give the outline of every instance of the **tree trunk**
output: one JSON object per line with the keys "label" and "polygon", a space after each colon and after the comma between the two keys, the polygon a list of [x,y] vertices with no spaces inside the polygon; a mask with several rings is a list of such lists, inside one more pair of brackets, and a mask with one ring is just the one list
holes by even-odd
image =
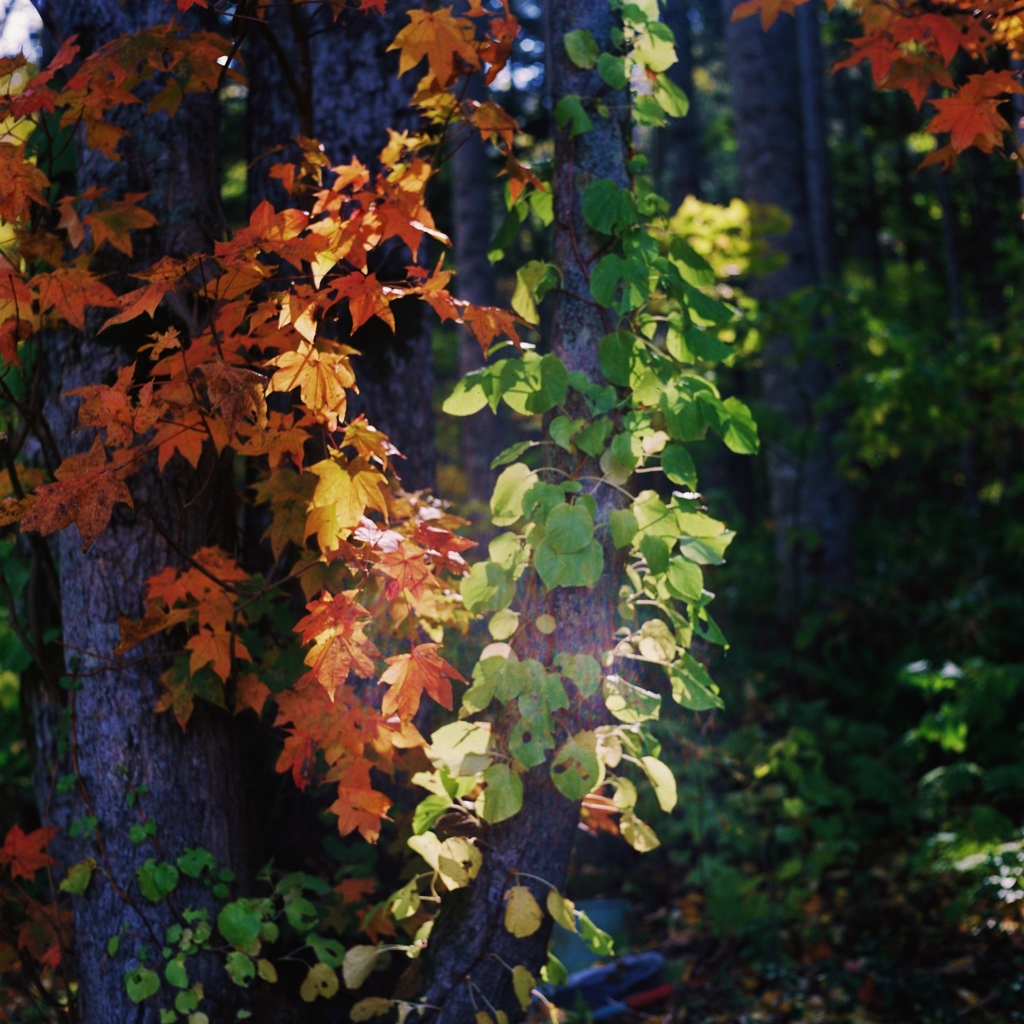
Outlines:
{"label": "tree trunk", "polygon": [[[521,1017],[507,966],[525,965],[535,976],[545,961],[551,919],[530,937],[516,939],[503,926],[504,895],[514,883],[529,886],[543,906],[548,888],[528,876],[535,876],[561,888],[567,875],[579,818],[579,805],[556,791],[545,763],[524,776],[524,806],[516,816],[491,828],[485,836],[483,868],[470,887],[452,894],[442,906],[424,964],[418,967],[419,1000],[438,1008],[428,1017],[432,1024],[462,1024],[488,1005],[514,1019]],[[609,96],[597,72],[580,70],[568,60],[562,40],[566,32],[588,28],[602,50],[609,50],[612,16],[606,0],[551,0],[549,7],[548,67],[554,103],[564,95],[601,96],[613,113],[609,120],[595,115],[592,130],[571,140],[565,130],[555,130],[555,216],[554,255],[564,280],[553,318],[552,350],[571,371],[584,371],[594,382],[602,379],[598,361],[598,341],[609,330],[601,311],[581,297],[589,295],[589,273],[600,253],[600,243],[583,221],[580,202],[587,182],[608,177],[621,187],[630,185],[625,166],[629,126],[622,119],[626,97]],[[551,638],[526,629],[527,640],[517,645],[518,655],[548,662],[556,650],[599,656],[614,645],[618,583],[622,561],[608,542],[605,553],[605,572],[595,588],[559,588],[547,594],[531,572],[520,610],[527,623],[543,612],[553,615],[558,627]],[[600,696],[575,704],[566,723],[569,733],[593,727],[605,720]],[[596,522],[605,522],[618,501],[612,488],[598,488]],[[512,724],[500,717],[494,729],[500,738]],[[601,473],[595,463],[581,470],[582,478]]]}
{"label": "tree trunk", "polygon": [[[388,130],[415,129],[417,116],[409,104],[416,73],[398,79],[398,54],[386,52],[398,29],[406,23],[407,0],[391,5],[387,16],[352,9],[342,12],[335,22],[331,5],[294,2],[268,6],[266,23],[250,22],[245,47],[249,87],[248,112],[249,208],[268,197],[280,208],[289,202],[282,188],[265,177],[270,166],[286,156],[291,140],[300,133],[320,140],[333,166],[357,158],[372,170],[379,168],[379,153],[388,140]],[[349,340],[363,355],[354,362],[360,393],[349,403],[352,416],[364,413],[372,424],[387,434],[406,458],[398,466],[404,485],[411,490],[433,485],[435,473],[432,354],[429,326],[418,300],[404,300],[391,306],[396,318],[395,334],[374,318]],[[382,279],[403,277],[410,256],[397,246],[375,270]]]}
{"label": "tree trunk", "polygon": [[825,124],[824,83],[819,27],[820,7],[818,0],[809,0],[796,9],[796,26],[800,89],[800,97],[809,221],[818,283],[832,279],[837,272],[836,245],[831,176]]}
{"label": "tree trunk", "polygon": [[[149,641],[122,661],[111,655],[120,638],[118,615],[140,618],[144,610],[144,580],[178,559],[167,537],[185,552],[204,544],[232,545],[234,502],[231,475],[209,454],[196,474],[173,463],[162,476],[149,464],[130,480],[136,510],[117,507],[109,528],[85,554],[76,530],[70,527],[51,544],[60,564],[65,671],[81,685],[71,696],[51,685],[38,693],[34,709],[37,794],[43,817],[64,829],[56,847],[62,867],[92,855],[107,878],[96,876],[83,897],[75,897],[75,945],[80,1019],[87,1024],[157,1021],[154,999],[137,1007],[127,996],[124,973],[138,965],[137,947],[146,942],[157,960],[165,928],[187,907],[210,905],[205,888],[184,878],[169,901],[151,905],[140,893],[134,873],[147,858],[174,860],[187,847],[205,847],[245,885],[253,870],[236,731],[227,714],[208,706],[197,710],[185,735],[170,715],[155,713],[161,677],[173,648],[160,637]],[[135,235],[136,260],[112,262],[111,269],[123,272],[163,255],[205,250],[223,229],[218,197],[217,100],[213,95],[187,96],[173,121],[163,115],[145,116],[145,105],[119,111],[117,122],[130,131],[118,164],[79,146],[79,185],[106,185],[114,197],[127,192],[150,192],[147,202],[162,226]],[[91,439],[75,432],[75,400],[60,397],[69,388],[107,381],[126,360],[115,339],[99,343],[68,331],[50,339],[44,354],[54,388],[46,413],[61,457],[84,450]],[[76,32],[87,50],[168,16],[162,0],[122,4],[114,0],[38,0],[44,23],[56,43]],[[213,1019],[232,1019],[245,996],[228,981],[219,958],[206,955],[190,964],[191,981],[202,981],[207,996],[200,1007]],[[87,815],[98,818],[96,837],[69,838],[66,830],[73,820]],[[130,827],[151,818],[157,823],[157,836],[136,846],[129,839]],[[64,798],[52,789],[56,775],[76,773],[80,785]],[[118,336],[125,348],[141,341],[137,327]],[[124,929],[117,955],[107,955],[107,942]],[[200,27],[193,14],[182,19],[191,27]]]}
{"label": "tree trunk", "polygon": [[701,155],[700,146],[702,131],[693,80],[689,7],[685,0],[663,0],[664,20],[675,36],[678,61],[668,69],[667,75],[690,99],[690,107],[686,117],[670,119],[668,125],[658,133],[656,183],[675,211],[688,195],[700,196]]}
{"label": "tree trunk", "polygon": [[[452,157],[452,198],[454,218],[454,253],[457,271],[455,283],[458,296],[476,305],[494,305],[497,301],[494,270],[487,256],[492,235],[491,172],[485,146],[477,131],[463,129],[453,140],[455,148]],[[484,503],[489,500],[496,475],[489,466],[502,447],[500,420],[487,409],[461,422],[462,452],[471,497]],[[458,368],[460,377],[483,366],[484,358],[479,344],[470,332],[460,327]],[[483,77],[478,74],[471,79],[469,94],[473,99],[484,99]]]}
{"label": "tree trunk", "polygon": [[[817,19],[799,25],[794,17],[783,16],[765,33],[756,17],[728,24],[727,40],[742,192],[746,199],[781,207],[792,219],[791,231],[772,242],[787,256],[787,265],[751,285],[756,298],[769,302],[828,279],[834,265],[826,155],[819,97],[822,77],[815,70]],[[822,323],[812,332],[822,337],[813,352],[798,352],[792,338],[777,333],[765,341],[762,400],[784,426],[784,437],[774,437],[766,447],[779,576],[779,604],[782,615],[788,619],[818,596],[840,593],[849,582],[851,493],[836,471],[835,439],[842,423],[838,413],[822,411],[821,401],[829,395],[841,369],[841,346]],[[726,19],[731,15],[734,0],[723,0]]]}

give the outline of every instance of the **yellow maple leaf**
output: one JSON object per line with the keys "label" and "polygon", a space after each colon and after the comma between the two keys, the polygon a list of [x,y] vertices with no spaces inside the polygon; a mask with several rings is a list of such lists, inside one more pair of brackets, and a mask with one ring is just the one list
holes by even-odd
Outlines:
{"label": "yellow maple leaf", "polygon": [[386,482],[384,475],[359,457],[346,464],[332,459],[323,460],[309,468],[319,479],[309,508],[305,536],[316,534],[322,551],[331,550],[343,536],[357,527],[368,509],[376,509],[387,519],[388,513],[386,499],[382,489]]}
{"label": "yellow maple leaf", "polygon": [[472,22],[464,18],[453,17],[451,6],[434,11],[415,9],[409,11],[410,23],[398,33],[389,50],[400,49],[400,75],[419,64],[424,57],[428,59],[430,70],[439,84],[447,84],[453,73],[454,56],[459,56],[470,68],[479,69],[480,63],[473,41],[475,33]]}
{"label": "yellow maple leaf", "polygon": [[302,339],[297,350],[285,353],[268,361],[268,365],[278,367],[267,388],[267,394],[277,391],[288,392],[298,388],[302,403],[332,431],[338,428],[339,419],[344,419],[347,403],[346,389],[355,389],[355,378],[348,357],[356,351],[343,345],[333,352],[321,352]]}

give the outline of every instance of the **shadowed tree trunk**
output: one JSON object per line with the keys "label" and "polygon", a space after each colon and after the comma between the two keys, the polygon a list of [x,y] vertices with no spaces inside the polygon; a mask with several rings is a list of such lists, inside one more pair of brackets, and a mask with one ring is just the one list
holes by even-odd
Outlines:
{"label": "shadowed tree trunk", "polygon": [[[398,54],[386,50],[406,20],[409,0],[388,5],[388,17],[352,8],[334,18],[331,4],[293,2],[268,6],[265,22],[249,22],[245,46],[249,91],[247,119],[250,209],[268,196],[280,208],[289,201],[280,185],[265,178],[271,164],[284,159],[297,132],[321,141],[333,166],[357,158],[372,170],[379,168],[379,153],[388,140],[388,130],[415,129],[416,113],[409,105],[416,74],[398,78]],[[360,392],[349,404],[352,416],[364,413],[372,424],[386,433],[406,458],[398,466],[405,487],[412,489],[433,485],[435,470],[433,379],[430,334],[421,303],[412,299],[392,304],[397,326],[394,334],[375,317],[350,339],[363,355],[354,361]],[[381,279],[404,277],[409,256],[401,247],[394,247],[376,271]]]}
{"label": "shadowed tree trunk", "polygon": [[[483,869],[469,888],[452,893],[443,903],[427,953],[404,980],[402,986],[436,1009],[425,1017],[433,1024],[463,1024],[474,1019],[477,1010],[488,1005],[514,1019],[522,1017],[507,966],[524,965],[535,975],[545,962],[550,918],[532,936],[517,939],[503,927],[504,895],[515,883],[529,886],[542,906],[549,890],[536,877],[561,888],[567,875],[579,819],[580,805],[562,796],[551,782],[548,763],[525,774],[523,808],[517,815],[490,828],[484,838]],[[609,120],[595,115],[593,129],[571,140],[566,130],[555,130],[555,216],[554,257],[564,277],[553,319],[552,349],[571,371],[584,371],[594,382],[602,379],[598,361],[598,341],[609,329],[600,310],[582,297],[589,296],[589,274],[603,246],[583,221],[580,204],[586,184],[598,178],[611,178],[620,188],[630,185],[625,166],[629,127],[614,112]],[[520,609],[526,625],[514,641],[519,655],[549,662],[554,650],[599,655],[613,646],[621,559],[608,542],[605,552],[605,571],[595,588],[559,588],[547,594],[531,572]],[[624,97],[609,95],[597,72],[577,69],[567,58],[562,40],[566,32],[588,28],[602,50],[609,50],[612,16],[606,0],[549,0],[548,66],[554,103],[569,94],[602,98],[611,111],[625,112]],[[565,724],[570,734],[603,723],[603,701],[598,697],[574,701]],[[619,503],[615,490],[598,488],[596,522],[603,523]],[[554,616],[557,625],[553,637],[544,636],[531,625],[541,612]],[[494,725],[497,738],[506,737],[513,723],[505,712]],[[579,471],[583,478],[601,473],[594,462]],[[570,403],[569,414],[583,413]]]}
{"label": "shadowed tree trunk", "polygon": [[[55,847],[62,867],[93,855],[100,869],[83,897],[76,897],[74,934],[80,1017],[85,1024],[158,1021],[154,1000],[137,1007],[126,995],[125,973],[138,965],[137,946],[146,941],[158,960],[164,930],[185,907],[210,905],[206,888],[185,878],[174,893],[175,914],[166,903],[152,904],[140,895],[135,871],[148,858],[174,860],[187,847],[205,847],[245,885],[253,866],[235,727],[225,712],[199,707],[185,734],[171,715],[154,712],[171,647],[162,637],[150,640],[121,661],[111,653],[120,640],[118,615],[140,618],[144,611],[144,581],[185,552],[207,544],[233,545],[232,478],[210,454],[195,473],[177,458],[162,476],[151,463],[129,480],[135,511],[118,506],[108,529],[85,554],[76,529],[67,529],[50,545],[59,562],[65,672],[81,684],[70,696],[49,681],[36,694],[32,710],[36,736],[36,787],[43,818],[66,830],[75,818],[96,817],[97,833],[72,840],[64,830]],[[135,234],[135,260],[101,252],[111,272],[122,273],[160,257],[210,249],[223,224],[218,198],[217,99],[209,94],[186,97],[176,118],[145,114],[145,105],[121,109],[115,120],[131,133],[121,144],[122,161],[115,163],[80,145],[78,154],[79,184],[108,186],[112,195],[148,191],[147,205],[159,219],[160,227]],[[87,449],[92,438],[76,432],[76,400],[60,397],[69,388],[109,381],[143,337],[137,324],[96,340],[69,331],[49,336],[44,353],[53,390],[47,412],[59,458]],[[37,0],[44,23],[55,43],[77,33],[86,53],[121,34],[167,18],[163,0]],[[191,981],[202,981],[207,996],[200,1006],[212,1019],[230,1019],[245,1001],[215,956],[190,961]],[[157,825],[157,838],[135,845],[129,839],[129,828],[151,817]],[[53,790],[54,778],[63,773],[77,774],[80,785],[65,797]],[[107,941],[124,929],[118,954],[108,956]],[[201,27],[196,15],[182,18],[188,27]]]}
{"label": "shadowed tree trunk", "polygon": [[675,36],[678,61],[667,70],[667,75],[690,99],[690,109],[684,118],[672,118],[657,136],[657,155],[656,181],[663,194],[669,201],[674,212],[688,195],[700,196],[700,156],[701,126],[693,81],[689,4],[684,0],[663,0],[664,20]]}
{"label": "shadowed tree trunk", "polygon": [[[822,85],[817,39],[817,15],[809,3],[802,22],[784,15],[765,33],[756,17],[728,24],[727,40],[742,193],[745,199],[781,207],[792,218],[792,229],[773,243],[787,256],[787,265],[751,285],[755,297],[769,302],[827,280],[835,268],[830,191],[820,94]],[[783,426],[766,448],[779,573],[779,606],[784,617],[792,616],[818,596],[842,592],[850,575],[850,492],[837,473],[835,439],[842,423],[839,414],[821,408],[842,369],[841,340],[828,337],[828,324],[814,324],[812,333],[820,338],[810,352],[797,351],[793,338],[777,333],[765,341],[762,400]],[[734,0],[723,0],[726,19],[730,18]]]}
{"label": "shadowed tree trunk", "polygon": [[[494,270],[487,256],[492,235],[491,172],[485,146],[478,132],[462,129],[453,141],[452,172],[454,227],[454,253],[457,270],[455,285],[459,297],[477,305],[494,305],[497,301]],[[489,464],[502,448],[500,420],[487,409],[462,422],[462,451],[471,497],[484,502],[489,500],[496,475]],[[485,365],[479,344],[470,332],[460,327],[458,368],[460,377]],[[470,84],[469,97],[482,100],[485,92],[481,75],[474,75]]]}

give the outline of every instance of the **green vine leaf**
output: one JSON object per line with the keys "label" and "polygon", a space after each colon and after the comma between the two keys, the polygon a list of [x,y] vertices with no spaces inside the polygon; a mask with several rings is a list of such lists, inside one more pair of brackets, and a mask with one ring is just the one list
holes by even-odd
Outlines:
{"label": "green vine leaf", "polygon": [[583,107],[579,96],[573,95],[567,95],[560,100],[555,109],[555,119],[558,127],[564,129],[568,126],[570,139],[593,130],[593,123]]}
{"label": "green vine leaf", "polygon": [[254,955],[259,952],[262,919],[258,908],[259,901],[248,899],[240,899],[226,905],[218,914],[217,925],[219,932],[231,945],[244,952]]}
{"label": "green vine leaf", "polygon": [[681,118],[685,117],[689,110],[689,100],[684,91],[681,89],[664,74],[659,74],[656,81],[654,93],[654,98],[663,111],[672,117]]}
{"label": "green vine leaf", "polygon": [[552,510],[547,517],[545,525],[545,539],[557,555],[568,555],[581,551],[588,546],[593,539],[594,528],[593,517],[589,510],[580,504],[572,505],[563,503]]}
{"label": "green vine leaf", "polygon": [[521,463],[514,463],[500,474],[494,488],[490,502],[492,517],[492,523],[496,526],[511,526],[523,516],[523,497],[538,480],[537,474]]}
{"label": "green vine leaf", "polygon": [[589,731],[580,733],[570,738],[557,752],[551,767],[551,777],[557,789],[570,800],[581,800],[600,784],[603,774],[603,766],[596,753],[597,738],[595,733]]}
{"label": "green vine leaf", "polygon": [[179,878],[179,873],[176,867],[166,862],[157,862],[151,858],[145,861],[136,871],[140,890],[147,899],[155,903],[165,898],[176,888]]}
{"label": "green vine leaf", "polygon": [[643,689],[632,684],[618,676],[612,675],[605,678],[603,686],[606,707],[615,718],[627,724],[632,724],[659,719],[662,699],[659,695]]}
{"label": "green vine leaf", "polygon": [[629,63],[626,57],[618,56],[608,53],[603,53],[598,57],[597,66],[599,74],[604,82],[612,89],[618,91],[627,87],[629,80]]}
{"label": "green vine leaf", "polygon": [[584,700],[599,691],[602,675],[600,666],[594,657],[584,654],[569,654],[561,651],[556,657],[555,662],[563,674],[575,684]]}
{"label": "green vine leaf", "polygon": [[247,989],[256,978],[256,966],[250,957],[241,951],[235,950],[227,954],[225,969],[234,984]]}
{"label": "green vine leaf", "polygon": [[523,801],[523,780],[505,764],[494,764],[483,772],[482,780],[486,788],[476,802],[477,813],[491,825],[512,817],[521,809]]}
{"label": "green vine leaf", "polygon": [[592,34],[587,29],[578,29],[564,34],[563,41],[569,59],[578,68],[588,70],[594,67],[598,61],[599,47]]}
{"label": "green vine leaf", "polygon": [[702,665],[687,652],[680,660],[669,669],[673,697],[676,702],[690,710],[701,711],[724,707],[724,703],[718,693],[718,689]]}
{"label": "green vine leaf", "polygon": [[584,219],[591,228],[605,235],[616,235],[624,232],[636,224],[639,216],[635,200],[631,191],[627,188],[621,188],[611,179],[598,179],[590,184],[583,196],[581,207]]}
{"label": "green vine leaf", "polygon": [[160,980],[155,971],[143,966],[125,974],[125,985],[127,994],[133,1003],[138,1004],[157,993],[160,988]]}

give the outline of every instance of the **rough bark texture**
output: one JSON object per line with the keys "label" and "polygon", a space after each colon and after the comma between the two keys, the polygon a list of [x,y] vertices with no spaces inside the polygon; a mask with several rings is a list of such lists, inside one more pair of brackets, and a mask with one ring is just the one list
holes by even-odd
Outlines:
{"label": "rough bark texture", "polygon": [[691,34],[688,5],[684,0],[666,0],[663,4],[665,22],[675,34],[677,61],[666,74],[690,99],[690,110],[684,118],[672,118],[657,135],[657,183],[675,211],[687,195],[700,195],[701,154],[700,145],[702,131],[692,75]]}
{"label": "rough bark texture", "polygon": [[[440,1024],[463,1024],[488,1004],[516,1019],[522,1016],[506,965],[525,965],[535,976],[545,961],[551,919],[529,938],[517,939],[503,927],[504,895],[513,884],[528,885],[542,905],[548,888],[525,876],[533,875],[561,888],[567,873],[579,819],[579,805],[563,797],[553,786],[547,765],[541,765],[525,776],[523,809],[516,816],[490,829],[483,838],[484,860],[480,875],[467,890],[458,892],[443,905],[421,974],[426,979],[418,998],[439,1009],[429,1019]],[[580,199],[590,181],[609,177],[621,187],[629,184],[625,168],[627,125],[595,116],[593,130],[571,141],[563,130],[555,132],[555,258],[563,272],[563,288],[554,314],[552,348],[570,370],[584,371],[595,381],[602,379],[598,361],[598,341],[609,329],[594,305],[572,296],[589,296],[588,277],[601,245],[583,222]],[[532,575],[521,608],[525,623],[546,611],[558,622],[555,633],[547,638],[528,625],[515,643],[520,656],[549,662],[556,651],[599,655],[613,645],[619,560],[609,545],[604,574],[595,589],[561,588],[547,594]],[[548,65],[554,102],[567,94],[604,98],[612,110],[625,110],[621,97],[611,97],[596,71],[581,71],[568,61],[562,41],[565,32],[588,28],[602,49],[608,49],[612,17],[606,0],[551,0],[549,7]],[[600,700],[575,700],[566,725],[569,733],[591,728],[603,721]],[[598,489],[598,522],[604,521],[619,501],[611,488]],[[512,724],[500,719],[495,728],[500,737]],[[587,477],[597,468],[592,466],[581,471]]]}
{"label": "rough bark texture", "polygon": [[[834,264],[831,234],[824,222],[831,219],[823,122],[815,94],[821,90],[820,65],[810,33],[817,33],[817,20],[799,28],[796,19],[783,15],[767,33],[755,17],[728,24],[727,41],[743,198],[782,207],[792,219],[791,231],[773,242],[789,258],[786,266],[755,282],[751,289],[757,298],[772,301],[827,279]],[[779,605],[784,616],[792,615],[818,596],[842,591],[848,583],[850,568],[850,493],[836,471],[835,437],[841,424],[837,413],[823,413],[820,403],[834,385],[841,366],[841,346],[836,338],[816,345],[813,352],[797,352],[792,338],[778,334],[766,340],[762,386],[763,402],[784,426],[784,436],[771,439],[766,451],[779,570]],[[730,18],[734,0],[723,0],[726,19]],[[821,324],[814,332],[827,339],[827,325]]]}
{"label": "rough bark texture", "polygon": [[[458,296],[477,305],[494,305],[496,301],[494,270],[487,256],[492,235],[491,184],[492,175],[485,146],[478,133],[461,130],[453,140],[452,172],[454,227],[454,255],[458,273],[455,282]],[[488,409],[462,421],[462,452],[471,496],[480,501],[489,500],[496,475],[489,465],[501,448],[500,422]],[[479,344],[470,332],[460,328],[458,369],[460,377],[485,365]],[[484,90],[481,76],[475,74],[470,87],[471,98],[483,99]]]}
{"label": "rough bark texture", "polygon": [[[268,167],[283,158],[297,133],[318,138],[335,166],[356,157],[373,170],[379,166],[379,153],[388,140],[388,129],[414,129],[415,115],[408,105],[417,73],[398,78],[398,54],[386,52],[398,29],[406,23],[407,0],[388,6],[388,17],[351,9],[334,20],[330,4],[300,3],[270,5],[264,25],[251,24],[245,43],[246,68],[249,79],[248,121],[249,201],[251,209],[268,197],[280,208],[289,201],[279,185],[266,179]],[[433,485],[435,470],[432,363],[430,333],[419,302],[395,303],[396,333],[374,319],[354,335],[350,342],[364,354],[354,362],[360,390],[350,405],[352,416],[364,412],[370,422],[387,434],[407,459],[399,468],[405,487],[415,489]],[[408,254],[396,249],[375,272],[382,278],[403,276]]]}
{"label": "rough bark texture", "polygon": [[[93,813],[99,820],[99,840],[62,837],[57,847],[62,866],[92,855],[117,886],[97,875],[84,897],[76,898],[74,935],[81,1020],[87,1024],[157,1021],[153,1000],[138,1007],[127,998],[124,974],[139,963],[132,959],[138,935],[159,953],[164,929],[184,907],[204,905],[208,898],[201,886],[180,885],[169,904],[151,905],[140,893],[134,872],[147,857],[174,860],[186,846],[207,848],[220,863],[235,870],[243,886],[252,869],[238,743],[227,714],[208,708],[198,710],[185,735],[171,716],[155,714],[160,675],[169,664],[167,642],[155,638],[120,662],[110,654],[119,641],[118,614],[139,618],[144,610],[144,580],[178,558],[164,534],[188,552],[203,544],[231,544],[234,511],[231,479],[211,456],[196,473],[172,466],[162,477],[149,465],[130,481],[136,511],[118,506],[109,528],[86,554],[74,527],[67,530],[52,545],[60,564],[65,671],[80,676],[81,686],[71,699],[70,756],[60,750],[60,711],[69,698],[52,688],[40,694],[33,711],[37,746],[37,793],[44,818],[66,830],[74,818]],[[175,119],[144,116],[145,107],[125,109],[117,118],[132,134],[122,145],[122,160],[116,164],[80,146],[79,171],[81,183],[107,185],[112,193],[150,192],[147,202],[162,226],[136,236],[136,264],[164,255],[207,249],[222,228],[218,199],[217,104],[212,95],[187,98]],[[47,412],[61,457],[85,449],[92,438],[74,432],[77,401],[60,397],[68,388],[110,380],[139,339],[137,327],[101,344],[70,333],[51,337],[46,352],[53,389]],[[54,42],[77,33],[87,52],[116,36],[168,17],[162,0],[121,4],[114,0],[41,0],[38,5]],[[215,957],[204,957],[189,970],[207,991],[203,1007],[212,1020],[231,1019],[242,1002]],[[158,837],[137,846],[128,839],[131,826],[151,817],[158,823]],[[53,789],[54,773],[77,772],[83,787],[63,799]],[[123,927],[127,930],[118,956],[107,956],[107,941]],[[135,806],[129,806],[129,794],[143,790]],[[123,262],[111,264],[112,271],[131,269]]]}

